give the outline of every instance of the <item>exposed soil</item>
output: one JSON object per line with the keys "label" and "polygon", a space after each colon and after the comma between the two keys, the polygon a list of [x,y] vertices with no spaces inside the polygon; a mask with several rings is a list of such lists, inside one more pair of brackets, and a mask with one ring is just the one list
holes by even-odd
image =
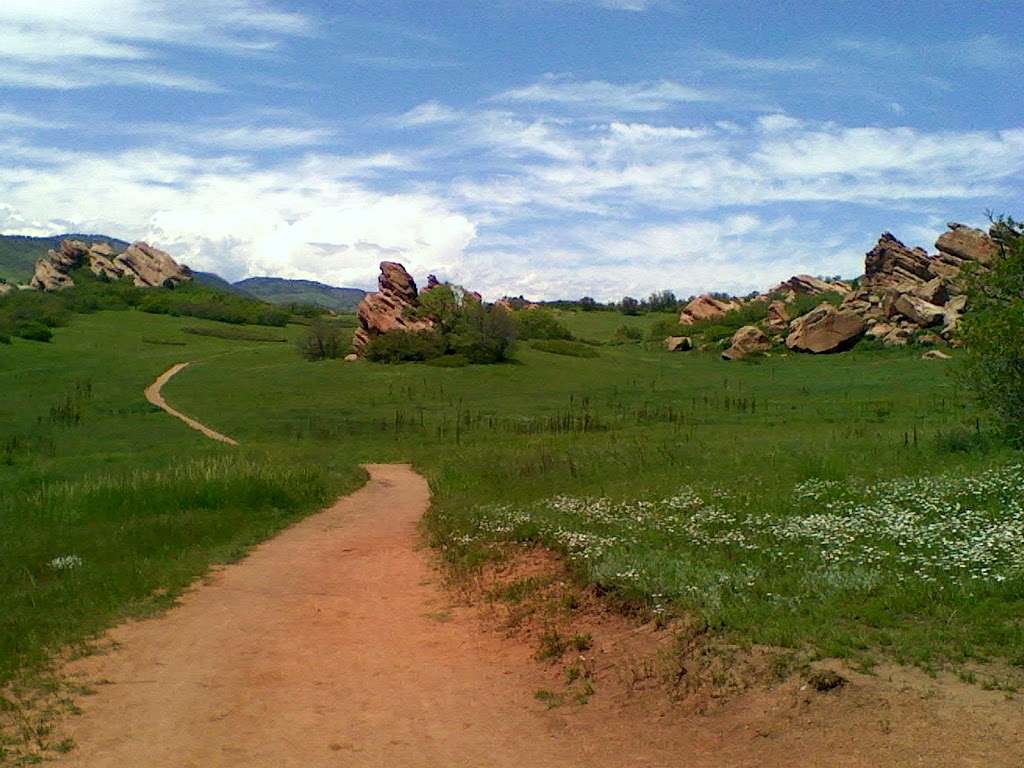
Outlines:
{"label": "exposed soil", "polygon": [[[537,662],[538,638],[447,589],[419,541],[416,524],[430,501],[426,482],[405,465],[373,465],[366,487],[255,549],[248,558],[214,573],[164,616],[121,626],[110,633],[114,650],[71,663],[67,674],[97,691],[79,702],[83,713],[60,725],[78,746],[58,764],[73,766],[215,767],[352,766],[452,767],[639,766],[1024,766],[1024,706],[1001,693],[896,668],[871,677],[843,671],[848,683],[822,693],[796,676],[781,684],[736,691],[717,706],[707,706],[708,689],[696,687],[702,703],[676,701],[629,669],[658,669],[642,659],[680,634],[612,616],[600,621],[587,610],[592,647],[566,648],[561,663]],[[567,664],[583,670],[574,682],[566,679]],[[510,631],[494,632],[496,618]]]}
{"label": "exposed soil", "polygon": [[209,438],[234,446],[238,443],[233,439],[216,431],[170,406],[163,397],[161,391],[163,386],[174,376],[190,364],[186,362],[174,365],[158,377],[144,392],[146,398],[149,402],[182,421],[193,429],[200,432]]}

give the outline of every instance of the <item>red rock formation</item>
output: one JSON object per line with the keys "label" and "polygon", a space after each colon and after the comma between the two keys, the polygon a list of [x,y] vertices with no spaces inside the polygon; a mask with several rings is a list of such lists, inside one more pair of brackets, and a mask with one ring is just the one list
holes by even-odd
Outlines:
{"label": "red rock formation", "polygon": [[413,318],[413,311],[419,304],[419,294],[414,280],[400,263],[384,261],[380,263],[379,290],[366,296],[356,310],[360,327],[354,335],[353,348],[357,354],[362,354],[367,344],[375,337],[396,330],[413,332],[433,329],[433,323],[426,319]]}
{"label": "red rock formation", "polygon": [[81,241],[63,240],[58,249],[50,250],[45,257],[37,262],[30,285],[40,290],[56,290],[74,286],[74,281],[70,274],[74,269],[87,266],[94,274],[113,280],[130,279],[138,287],[170,286],[191,280],[191,271],[185,266],[180,265],[169,255],[143,242],[136,242],[119,255],[108,243],[95,243],[88,245]]}

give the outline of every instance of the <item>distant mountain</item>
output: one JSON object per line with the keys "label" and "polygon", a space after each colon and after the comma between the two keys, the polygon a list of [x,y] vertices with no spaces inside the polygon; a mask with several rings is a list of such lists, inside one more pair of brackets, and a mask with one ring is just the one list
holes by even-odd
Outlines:
{"label": "distant mountain", "polygon": [[0,278],[11,283],[27,283],[33,275],[35,262],[46,255],[47,251],[57,247],[62,239],[75,239],[90,242],[107,242],[117,251],[125,250],[129,245],[127,242],[102,235],[74,233],[45,237],[36,237],[12,235],[0,235]]}
{"label": "distant mountain", "polygon": [[242,295],[246,292],[238,288],[227,280],[214,273],[210,272],[194,271],[192,273],[195,281],[206,286]]}
{"label": "distant mountain", "polygon": [[271,277],[253,277],[234,283],[234,288],[241,290],[248,294],[275,304],[288,304],[292,303],[311,304],[343,312],[353,312],[366,294],[362,289],[336,287],[309,280],[295,280]]}

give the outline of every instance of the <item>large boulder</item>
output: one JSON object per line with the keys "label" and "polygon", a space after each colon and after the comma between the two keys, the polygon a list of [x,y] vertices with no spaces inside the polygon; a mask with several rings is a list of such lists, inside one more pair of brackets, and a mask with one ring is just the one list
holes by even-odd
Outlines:
{"label": "large boulder", "polygon": [[769,351],[772,345],[770,340],[762,330],[755,326],[745,326],[736,331],[731,340],[731,346],[722,353],[721,358],[728,360],[741,360],[752,355]]}
{"label": "large boulder", "polygon": [[838,310],[830,304],[823,303],[807,314],[793,321],[792,330],[786,340],[787,347],[795,351],[818,353],[838,352],[849,348],[855,344],[866,330],[866,324],[858,314],[849,310]]}
{"label": "large boulder", "polygon": [[962,262],[973,261],[985,266],[990,266],[998,255],[999,247],[995,240],[983,231],[957,223],[948,223],[949,231],[941,235],[935,243],[937,250],[943,255]]}
{"label": "large boulder", "polygon": [[664,343],[667,351],[672,352],[689,351],[693,349],[693,345],[691,337],[687,336],[670,336],[665,339]]}
{"label": "large boulder", "polygon": [[415,332],[432,330],[434,326],[429,319],[415,318],[415,310],[419,305],[419,294],[414,280],[400,263],[385,261],[380,263],[379,288],[378,292],[367,294],[356,310],[360,326],[354,335],[353,346],[355,353],[362,354],[366,346],[372,339],[389,332],[396,331]]}
{"label": "large boulder", "polygon": [[131,279],[134,284],[141,287],[172,286],[191,280],[191,272],[188,267],[179,264],[168,254],[143,242],[136,242],[119,255],[108,243],[94,243],[90,245],[78,240],[63,240],[57,249],[50,250],[44,258],[37,261],[30,285],[40,290],[49,291],[72,287],[75,283],[70,273],[75,269],[86,267],[95,274],[109,280]]}
{"label": "large boulder", "polygon": [[191,279],[191,271],[186,267],[180,266],[170,255],[141,241],[132,244],[127,249],[110,260],[110,249],[103,249],[96,251],[90,250],[90,259],[94,267],[94,271],[111,269],[115,272],[119,271],[121,278],[130,278],[137,287],[171,287]]}
{"label": "large boulder", "polygon": [[922,328],[930,327],[943,321],[945,314],[944,308],[930,303],[912,294],[901,294],[895,298],[892,306],[893,310]]}
{"label": "large boulder", "polygon": [[710,295],[706,294],[696,297],[685,306],[680,315],[679,322],[684,325],[690,325],[700,321],[719,319],[729,312],[740,308],[740,303],[732,300],[718,299]]}
{"label": "large boulder", "polygon": [[874,248],[866,254],[864,285],[873,288],[904,288],[929,281],[934,276],[930,268],[932,260],[922,248],[909,248],[889,233],[882,234]]}

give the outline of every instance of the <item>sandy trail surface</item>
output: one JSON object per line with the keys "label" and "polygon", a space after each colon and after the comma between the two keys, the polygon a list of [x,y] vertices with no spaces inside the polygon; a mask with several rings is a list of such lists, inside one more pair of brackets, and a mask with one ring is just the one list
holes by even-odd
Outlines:
{"label": "sandy trail surface", "polygon": [[995,699],[922,700],[914,686],[882,692],[853,683],[840,695],[813,700],[792,690],[749,697],[712,716],[683,715],[594,696],[590,704],[548,709],[533,696],[540,686],[550,687],[550,672],[531,658],[533,648],[481,628],[479,610],[455,606],[419,541],[416,525],[430,501],[427,482],[405,465],[370,465],[367,486],[256,548],[245,560],[216,571],[164,616],[126,624],[110,632],[116,649],[71,663],[69,675],[92,683],[97,692],[79,701],[83,712],[61,726],[78,746],[58,764],[94,768],[164,768],[370,766],[405,768],[604,766],[882,766],[1011,765],[1021,754]]}
{"label": "sandy trail surface", "polygon": [[163,386],[174,376],[189,365],[189,362],[174,365],[158,377],[144,392],[146,398],[149,402],[182,421],[193,429],[198,431],[210,438],[231,445],[237,445],[237,441],[216,431],[170,406],[164,398],[161,391]]}

